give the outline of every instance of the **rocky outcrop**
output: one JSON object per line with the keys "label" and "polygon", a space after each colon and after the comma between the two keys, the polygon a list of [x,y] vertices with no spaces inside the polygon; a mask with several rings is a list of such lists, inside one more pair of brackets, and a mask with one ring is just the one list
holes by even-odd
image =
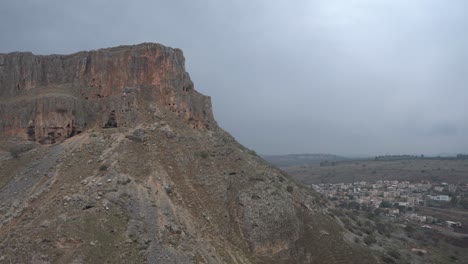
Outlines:
{"label": "rocky outcrop", "polygon": [[211,108],[210,98],[196,92],[184,65],[185,61],[181,50],[169,48],[158,44],[143,44],[135,46],[126,46],[65,55],[36,56],[31,53],[20,53],[0,54],[0,133],[4,136],[18,135],[26,139],[46,143],[54,143],[77,134],[88,128],[103,127],[132,126],[140,121],[142,114],[138,111],[141,101],[150,102],[157,108],[165,108],[195,128],[204,129],[211,129],[216,127]]}

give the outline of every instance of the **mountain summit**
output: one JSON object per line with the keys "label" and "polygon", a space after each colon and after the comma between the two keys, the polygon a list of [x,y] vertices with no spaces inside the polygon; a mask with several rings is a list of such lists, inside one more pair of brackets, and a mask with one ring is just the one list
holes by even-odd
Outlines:
{"label": "mountain summit", "polygon": [[296,183],[287,175],[235,141],[229,134],[219,127],[213,117],[210,98],[197,92],[185,69],[182,51],[157,44],[146,43],[134,46],[124,46],[66,55],[37,56],[30,53],[0,54],[0,263],[377,263],[365,248],[359,248],[349,240],[341,223],[329,210],[329,204],[316,193]]}
{"label": "mountain summit", "polygon": [[168,48],[157,44],[143,44],[136,46],[127,46],[66,55],[36,56],[30,53],[20,53],[0,54],[0,98],[2,99],[0,113],[2,120],[0,124],[0,132],[7,136],[17,135],[30,140],[45,143],[52,143],[63,140],[81,132],[90,127],[133,127],[143,122],[146,113],[138,109],[144,105],[156,108],[164,108],[172,112],[195,128],[209,128],[216,125],[212,115],[210,99],[196,92],[193,88],[193,84],[184,68],[184,58],[181,50]]}

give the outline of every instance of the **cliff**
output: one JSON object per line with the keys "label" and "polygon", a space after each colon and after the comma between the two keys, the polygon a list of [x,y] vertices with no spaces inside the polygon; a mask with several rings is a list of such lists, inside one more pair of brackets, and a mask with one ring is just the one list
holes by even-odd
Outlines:
{"label": "cliff", "polygon": [[56,143],[90,128],[121,126],[131,127],[141,121],[140,105],[144,102],[153,103],[155,107],[162,107],[170,110],[194,128],[207,129],[216,127],[211,108],[210,98],[196,92],[184,65],[185,60],[181,50],[168,48],[158,44],[143,44],[135,46],[124,46],[87,52],[81,52],[70,55],[37,56],[30,53],[20,53],[0,54],[0,132],[5,136],[17,135],[23,138],[44,143]]}

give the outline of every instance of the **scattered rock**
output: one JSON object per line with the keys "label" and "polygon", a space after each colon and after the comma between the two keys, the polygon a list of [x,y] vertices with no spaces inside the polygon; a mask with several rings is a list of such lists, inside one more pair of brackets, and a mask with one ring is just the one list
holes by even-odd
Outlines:
{"label": "scattered rock", "polygon": [[48,228],[51,223],[50,221],[46,220],[44,220],[40,225],[40,227],[44,228]]}
{"label": "scattered rock", "polygon": [[131,132],[130,134],[126,135],[126,139],[127,138],[130,140],[137,142],[143,142],[145,141],[147,137],[145,129],[139,128]]}

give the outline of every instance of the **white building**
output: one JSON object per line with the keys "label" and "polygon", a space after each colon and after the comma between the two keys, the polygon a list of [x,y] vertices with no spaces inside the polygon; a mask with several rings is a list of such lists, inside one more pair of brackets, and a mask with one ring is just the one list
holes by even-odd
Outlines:
{"label": "white building", "polygon": [[438,201],[451,201],[451,197],[450,197],[447,195],[438,195],[434,196],[430,196],[430,199]]}

